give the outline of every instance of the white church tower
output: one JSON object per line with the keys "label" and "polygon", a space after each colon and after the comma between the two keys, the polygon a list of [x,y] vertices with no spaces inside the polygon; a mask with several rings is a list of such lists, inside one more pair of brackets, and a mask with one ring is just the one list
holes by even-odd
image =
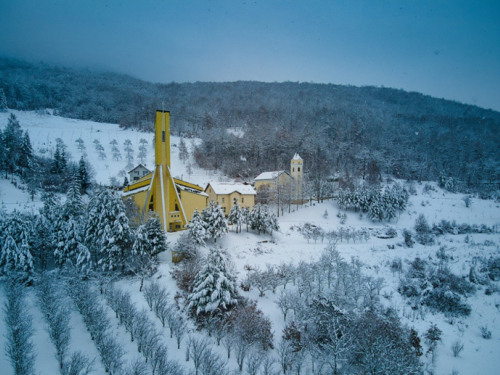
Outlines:
{"label": "white church tower", "polygon": [[303,159],[296,152],[291,161],[291,175],[293,179],[294,188],[293,189],[293,199],[299,199],[302,195],[302,190],[301,192],[302,187],[303,169]]}

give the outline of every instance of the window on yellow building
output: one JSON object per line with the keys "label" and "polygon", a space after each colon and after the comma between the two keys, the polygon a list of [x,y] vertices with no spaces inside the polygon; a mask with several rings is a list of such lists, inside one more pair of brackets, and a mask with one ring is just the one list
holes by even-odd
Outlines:
{"label": "window on yellow building", "polygon": [[222,203],[225,203],[225,198],[222,198]]}
{"label": "window on yellow building", "polygon": [[244,198],[243,196],[241,202],[244,203]]}

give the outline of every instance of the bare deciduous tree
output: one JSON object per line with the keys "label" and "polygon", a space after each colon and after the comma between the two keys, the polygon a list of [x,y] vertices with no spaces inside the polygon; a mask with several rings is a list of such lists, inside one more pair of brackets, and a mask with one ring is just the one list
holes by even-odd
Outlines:
{"label": "bare deciduous tree", "polygon": [[59,363],[60,369],[62,369],[68,350],[70,339],[70,328],[69,323],[70,317],[70,313],[65,295],[61,293],[62,288],[56,285],[53,277],[43,274],[37,286],[37,291],[38,303],[47,325],[46,329],[49,335],[50,340],[54,346],[56,350],[55,356]]}
{"label": "bare deciduous tree", "polygon": [[[63,366],[60,371],[61,375],[88,375],[94,371],[94,360],[88,357],[80,351],[77,351],[72,353],[69,359],[64,361]],[[136,375],[142,375],[141,373]]]}
{"label": "bare deciduous tree", "polygon": [[16,375],[35,375],[35,361],[36,355],[33,343],[31,339],[35,331],[32,325],[32,317],[26,311],[24,302],[25,292],[24,286],[18,284],[13,281],[6,283],[6,294],[7,298],[4,305],[4,319],[7,327],[5,349],[5,354],[7,355]]}
{"label": "bare deciduous tree", "polygon": [[188,339],[189,351],[190,357],[193,361],[195,369],[195,375],[198,375],[200,367],[203,361],[205,354],[209,347],[210,343],[207,339],[196,335],[190,335]]}

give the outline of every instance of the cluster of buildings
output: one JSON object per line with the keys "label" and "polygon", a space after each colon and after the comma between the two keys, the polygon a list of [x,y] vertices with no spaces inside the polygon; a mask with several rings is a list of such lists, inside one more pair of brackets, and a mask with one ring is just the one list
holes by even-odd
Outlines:
{"label": "cluster of buildings", "polygon": [[190,221],[195,210],[201,211],[207,207],[210,201],[218,201],[227,216],[236,199],[240,207],[252,209],[255,203],[256,191],[274,188],[276,184],[290,186],[295,185],[294,194],[299,197],[303,172],[303,161],[297,153],[292,157],[290,172],[284,171],[265,172],[256,177],[253,186],[246,183],[224,182],[211,182],[204,188],[194,184],[175,178],[171,175],[170,152],[170,134],[169,129],[170,115],[168,111],[157,110],[156,114],[155,127],[155,169],[151,171],[141,164],[129,172],[130,183],[123,191],[123,198],[131,197],[141,209],[144,215],[149,209],[157,212],[166,232],[183,230]]}

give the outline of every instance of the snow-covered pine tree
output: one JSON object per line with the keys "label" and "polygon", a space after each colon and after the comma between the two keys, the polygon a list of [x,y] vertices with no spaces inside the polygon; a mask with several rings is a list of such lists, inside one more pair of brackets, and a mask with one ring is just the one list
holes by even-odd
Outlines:
{"label": "snow-covered pine tree", "polygon": [[209,205],[206,209],[202,211],[202,217],[206,224],[208,238],[213,238],[215,243],[217,237],[221,237],[228,232],[228,224],[221,206],[220,206],[218,202],[211,201]]}
{"label": "snow-covered pine tree", "polygon": [[5,171],[6,175],[5,176],[6,179],[7,177],[8,164],[7,157],[7,151],[5,141],[4,133],[0,130],[0,171]]}
{"label": "snow-covered pine tree", "polygon": [[63,214],[66,220],[71,217],[79,221],[79,219],[83,214],[83,207],[80,190],[81,186],[77,175],[72,175],[70,183],[67,192],[66,200],[63,206]]}
{"label": "snow-covered pine tree", "polygon": [[375,190],[372,194],[371,200],[368,212],[367,214],[370,219],[375,222],[379,222],[383,221],[385,213],[384,208],[384,203],[382,197],[382,196],[379,190]]}
{"label": "snow-covered pine tree", "polygon": [[1,87],[0,90],[0,112],[7,112],[8,109],[7,100],[4,90]]}
{"label": "snow-covered pine tree", "polygon": [[243,223],[247,224],[246,225],[247,233],[248,231],[249,227],[251,224],[251,211],[249,207],[247,205],[243,211]]}
{"label": "snow-covered pine tree", "polygon": [[113,194],[109,190],[105,190],[104,198],[101,202],[106,203],[101,208],[100,226],[98,228],[98,234],[100,238],[100,248],[101,258],[98,264],[105,270],[112,270],[121,265],[123,271],[125,263],[124,263],[132,244],[132,234],[128,219],[125,213],[125,208],[121,198]]}
{"label": "snow-covered pine tree", "polygon": [[101,188],[92,196],[88,206],[88,217],[85,226],[85,231],[86,245],[90,251],[92,256],[92,262],[99,265],[104,269],[110,270],[120,265],[124,266],[124,261],[131,244],[132,233],[128,221],[123,203],[120,198],[114,195],[107,189]]}
{"label": "snow-covered pine tree", "polygon": [[395,183],[392,188],[397,198],[397,208],[401,211],[405,210],[409,199],[409,194],[407,190],[402,187],[399,183]]}
{"label": "snow-covered pine tree", "polygon": [[22,135],[23,134],[21,129],[20,124],[15,115],[11,113],[6,126],[3,131],[4,143],[6,150],[6,166],[8,171],[12,173],[15,172],[16,167],[20,156],[21,151]]}
{"label": "snow-covered pine tree", "polygon": [[31,166],[31,160],[33,157],[33,152],[31,143],[28,131],[26,130],[23,135],[21,142],[20,156],[19,157],[18,165],[21,170],[21,175],[23,179],[26,179],[29,170]]}
{"label": "snow-covered pine tree", "polygon": [[132,249],[134,254],[142,256],[147,256],[155,258],[158,254],[167,250],[168,248],[166,235],[162,227],[159,216],[156,212],[151,212],[145,222],[138,227],[136,237]]}
{"label": "snow-covered pine tree", "polygon": [[27,190],[33,202],[36,193],[41,189],[41,184],[43,180],[43,170],[40,165],[39,158],[29,158],[29,167],[27,171],[26,179],[27,183]]}
{"label": "snow-covered pine tree", "polygon": [[100,238],[98,234],[101,224],[101,207],[105,204],[103,188],[101,188],[91,195],[89,203],[87,207],[87,220],[85,221],[84,232],[85,243],[91,254],[93,264],[97,265],[100,258],[99,250],[100,244]]}
{"label": "snow-covered pine tree", "polygon": [[386,188],[386,189],[383,196],[384,214],[384,219],[385,219],[390,222],[390,220],[396,217],[396,210],[398,206],[398,200],[393,189]]}
{"label": "snow-covered pine tree", "polygon": [[91,183],[90,178],[91,180],[90,174],[88,168],[87,161],[82,154],[79,163],[77,175],[78,175],[78,180],[80,184],[81,193],[84,194],[88,193],[87,192],[88,187],[89,189]]}
{"label": "snow-covered pine tree", "polygon": [[36,216],[33,226],[34,236],[32,246],[32,253],[34,257],[38,262],[38,267],[43,271],[47,269],[49,259],[53,254],[54,250],[53,243],[53,228],[52,223],[43,215],[41,214]]}
{"label": "snow-covered pine tree", "polygon": [[277,218],[275,214],[274,216],[274,213],[270,213],[267,218],[267,227],[272,237],[272,232],[275,231],[279,231],[280,229],[279,223]]}
{"label": "snow-covered pine tree", "polygon": [[206,223],[205,222],[197,209],[195,209],[190,223],[187,224],[189,236],[199,244],[204,246],[205,242],[204,240],[208,237],[207,236]]}
{"label": "snow-covered pine tree", "polygon": [[139,225],[135,233],[135,238],[131,251],[134,261],[133,267],[135,268],[135,271],[143,277],[151,273],[156,263],[156,258],[158,254],[168,249],[166,236],[157,213],[152,213],[143,224]]}
{"label": "snow-covered pine tree", "polygon": [[31,255],[30,248],[27,241],[23,239],[19,247],[14,240],[13,237],[9,235],[3,241],[2,251],[0,255],[0,269],[5,276],[14,273],[22,281],[28,283],[32,282],[33,271],[34,273],[33,259]]}
{"label": "snow-covered pine tree", "polygon": [[78,225],[72,217],[66,220],[64,219],[59,223],[58,227],[58,234],[57,232],[58,242],[54,254],[55,260],[57,264],[61,267],[68,265],[73,265],[76,261],[76,249],[81,238],[78,233],[79,231]]}
{"label": "snow-covered pine tree", "polygon": [[197,275],[194,281],[193,291],[188,296],[189,308],[196,310],[196,314],[205,313],[210,314],[218,309],[222,310],[226,310],[231,306],[236,305],[238,301],[238,296],[236,284],[236,278],[231,269],[230,262],[220,248],[212,248],[207,257],[202,268]]}
{"label": "snow-covered pine tree", "polygon": [[0,272],[3,274],[9,274],[14,273],[22,282],[31,283],[34,270],[33,259],[30,246],[32,234],[32,229],[29,222],[24,218],[23,214],[15,210],[7,220],[2,221],[0,231]]}
{"label": "snow-covered pine tree", "polygon": [[91,254],[87,247],[85,246],[82,232],[82,228],[78,221],[74,217],[70,217],[66,225],[66,229],[63,248],[62,246],[62,254],[64,259],[59,263],[63,265],[69,265],[76,266],[80,272],[86,272],[93,268],[91,261]]}
{"label": "snow-covered pine tree", "polygon": [[232,206],[228,216],[228,222],[236,227],[236,233],[238,233],[238,228],[241,232],[241,225],[243,221],[243,211],[239,205],[238,202],[238,198],[235,197],[233,202],[233,206]]}
{"label": "snow-covered pine tree", "polygon": [[257,230],[260,236],[261,231],[267,231],[267,222],[269,214],[268,207],[267,205],[262,205],[258,202],[253,208],[251,215],[251,230]]}

